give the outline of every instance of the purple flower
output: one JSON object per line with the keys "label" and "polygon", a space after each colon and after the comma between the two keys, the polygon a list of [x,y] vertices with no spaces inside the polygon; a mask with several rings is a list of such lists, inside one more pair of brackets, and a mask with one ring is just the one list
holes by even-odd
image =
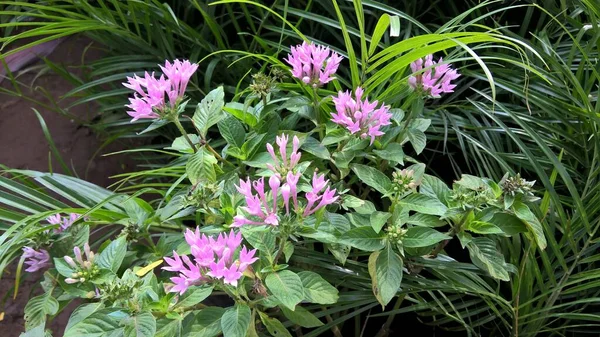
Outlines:
{"label": "purple flower", "polygon": [[419,90],[426,94],[435,98],[440,97],[440,94],[453,92],[456,85],[452,84],[451,82],[460,76],[455,69],[452,69],[449,64],[444,64],[441,57],[438,62],[433,61],[433,55],[428,55],[423,59],[419,59],[410,64],[413,75],[409,77],[408,82],[410,87],[415,90]]}
{"label": "purple flower", "polygon": [[70,213],[68,217],[62,217],[60,213],[58,213],[53,215],[46,218],[46,221],[51,225],[59,225],[59,227],[55,229],[54,230],[55,233],[60,233],[66,230],[67,229],[76,221],[81,217],[81,215],[76,213]]}
{"label": "purple flower", "polygon": [[376,109],[378,101],[370,102],[366,98],[362,100],[364,90],[358,86],[355,91],[355,100],[349,91],[343,92],[339,92],[337,97],[332,97],[336,108],[336,113],[332,113],[332,122],[345,127],[353,134],[357,134],[364,139],[370,136],[372,145],[376,137],[385,134],[379,129],[383,126],[390,125],[392,115],[389,111],[389,106],[383,105]]}
{"label": "purple flower", "polygon": [[[185,233],[186,242],[190,245],[191,257],[186,255],[180,256],[174,250],[173,258],[163,257],[168,266],[161,268],[172,272],[177,272],[178,276],[170,278],[174,285],[169,292],[178,292],[182,294],[191,286],[221,280],[226,284],[236,286],[244,271],[258,259],[253,257],[257,250],[249,251],[242,243],[241,233],[236,233],[232,230],[227,234],[222,233],[216,237],[208,237],[204,234],[200,234],[198,227],[195,232],[189,229]],[[239,250],[239,257],[235,259],[235,255]]]}
{"label": "purple flower", "polygon": [[25,259],[24,263],[28,266],[24,271],[31,272],[35,272],[50,266],[50,257],[47,251],[42,249],[36,250],[30,247],[23,247],[23,258]]}
{"label": "purple flower", "polygon": [[[173,63],[166,61],[164,66],[159,65],[164,74],[157,78],[151,73],[145,72],[144,78],[136,75],[133,77],[127,77],[128,82],[122,84],[126,87],[134,91],[134,97],[129,99],[130,104],[125,106],[131,109],[127,112],[133,119],[133,121],[143,118],[153,119],[162,117],[162,115],[174,110],[183,98],[188,84],[191,77],[197,69],[198,65],[190,63],[188,60],[181,61],[176,59]],[[169,104],[166,101],[168,98]]]}
{"label": "purple flower", "polygon": [[292,75],[302,81],[303,83],[308,84],[316,88],[333,80],[333,76],[337,70],[342,59],[340,55],[335,52],[331,51],[328,47],[320,46],[305,41],[300,45],[291,48],[291,52],[285,61],[292,66]]}

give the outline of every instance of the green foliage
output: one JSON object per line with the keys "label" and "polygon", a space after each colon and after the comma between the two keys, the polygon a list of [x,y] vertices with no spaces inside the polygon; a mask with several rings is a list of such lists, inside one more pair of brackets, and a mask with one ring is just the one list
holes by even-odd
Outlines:
{"label": "green foliage", "polygon": [[[94,303],[85,304],[72,314],[65,335],[141,335],[224,336],[285,335],[293,323],[312,330],[307,335],[314,336],[339,327],[347,320],[368,324],[365,316],[373,306],[397,303],[377,316],[390,316],[381,331],[386,331],[395,315],[417,312],[426,323],[475,335],[564,335],[600,331],[597,324],[598,152],[598,50],[600,8],[590,0],[508,5],[498,1],[437,3],[377,1],[342,1],[298,3],[277,1],[271,8],[259,2],[230,0],[207,4],[196,1],[176,1],[169,5],[151,1],[47,4],[1,4],[5,46],[37,36],[47,36],[27,45],[80,32],[109,47],[109,57],[87,65],[90,72],[79,78],[57,64],[46,63],[78,86],[64,98],[76,97],[75,105],[98,101],[104,116],[94,127],[116,137],[129,137],[145,128],[142,122],[127,124],[122,108],[128,92],[119,85],[127,75],[157,68],[156,63],[179,56],[202,62],[188,94],[195,111],[182,111],[182,121],[196,149],[163,122],[153,122],[144,136],[165,135],[172,143],[128,152],[135,155],[154,153],[142,171],[121,175],[116,193],[67,176],[13,170],[0,178],[0,220],[7,223],[0,238],[0,275],[27,243],[43,244],[40,222],[53,213],[75,211],[90,217],[94,226],[105,226],[108,232],[98,245],[97,263],[113,272],[148,265],[174,250],[184,254],[180,230],[193,222],[209,235],[228,229],[243,202],[233,185],[246,176],[267,176],[265,145],[284,132],[302,139],[304,184],[317,168],[343,196],[338,203],[298,224],[281,223],[277,230],[261,227],[240,229],[247,243],[258,250],[259,261],[231,295],[239,304],[229,308],[206,307],[201,303],[213,288],[195,288],[179,298],[165,292],[166,273],[144,280],[124,303],[144,310]],[[326,43],[346,57],[332,84],[315,91],[287,78],[263,98],[251,94],[243,74],[282,68],[287,46],[302,39]],[[333,108],[326,96],[359,85],[363,86],[370,97],[395,107],[393,123],[372,146],[325,122]],[[456,93],[435,101],[421,101],[408,89],[409,63],[433,52],[460,66],[461,77]],[[28,331],[44,332],[40,324],[75,296],[89,299],[86,285],[68,286],[59,282],[44,300],[57,304],[37,306],[38,296],[30,300]],[[391,178],[396,167],[422,162],[428,165],[412,166],[416,188],[400,192]],[[533,192],[511,188],[502,177],[507,172],[536,180]],[[446,243],[456,239],[469,254],[471,263],[457,263]],[[53,251],[55,273],[67,277],[74,271]],[[130,207],[131,194],[149,200],[147,206]],[[242,303],[256,294],[266,295],[251,308]],[[509,28],[513,15],[525,16],[518,29]],[[150,244],[158,232],[173,244]],[[117,234],[122,235],[107,245],[99,245]],[[325,306],[321,310],[301,301]],[[460,177],[451,187],[444,182]]]}

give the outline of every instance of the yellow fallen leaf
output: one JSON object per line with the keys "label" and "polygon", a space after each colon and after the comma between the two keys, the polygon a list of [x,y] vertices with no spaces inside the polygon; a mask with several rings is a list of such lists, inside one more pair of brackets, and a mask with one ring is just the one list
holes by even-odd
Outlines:
{"label": "yellow fallen leaf", "polygon": [[3,321],[5,313],[4,312],[0,312],[0,321]]}
{"label": "yellow fallen leaf", "polygon": [[162,264],[163,260],[161,259],[151,263],[145,267],[144,267],[140,269],[135,272],[137,276],[141,277],[143,276],[155,268]]}

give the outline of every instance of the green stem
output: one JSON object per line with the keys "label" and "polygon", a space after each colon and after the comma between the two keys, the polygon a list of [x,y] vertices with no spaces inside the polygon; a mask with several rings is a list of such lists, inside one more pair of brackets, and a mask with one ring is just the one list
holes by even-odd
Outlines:
{"label": "green stem", "polygon": [[[314,110],[316,119],[319,126],[322,124],[320,116],[320,106],[318,93],[318,89],[315,87],[313,87],[313,98]],[[324,128],[319,127],[319,136],[321,141],[323,140],[325,135],[324,130]]]}
{"label": "green stem", "polygon": [[[457,233],[461,231],[462,226],[469,216],[473,211],[471,210],[465,214],[457,225],[452,227],[449,232],[448,235],[452,237]],[[440,242],[431,253],[430,256],[434,258],[443,250],[450,240],[445,240],[441,242]]]}
{"label": "green stem", "polygon": [[421,97],[417,97],[416,99],[412,101],[411,108],[409,113],[404,122],[404,126],[397,138],[396,137],[396,142],[401,143],[406,135],[410,122],[420,114],[422,113],[424,106],[424,101]]}
{"label": "green stem", "polygon": [[286,236],[281,238],[280,241],[280,243],[278,251],[273,262],[275,266],[283,253],[285,246],[287,235]]}
{"label": "green stem", "polygon": [[172,118],[172,120],[190,146],[195,154],[197,151],[197,149],[189,137],[182,125],[177,116],[176,116]]}
{"label": "green stem", "polygon": [[[390,327],[392,324],[396,315],[397,314],[393,314],[389,315],[384,325],[380,328],[379,332],[374,336],[376,337],[385,337],[389,336],[390,331]],[[403,295],[398,296],[398,297],[392,309],[392,311],[399,309],[405,297],[404,293]]]}

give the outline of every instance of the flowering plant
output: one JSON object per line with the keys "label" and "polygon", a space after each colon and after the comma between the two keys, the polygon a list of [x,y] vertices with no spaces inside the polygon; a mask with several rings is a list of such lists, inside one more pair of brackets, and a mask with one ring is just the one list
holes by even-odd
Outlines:
{"label": "flowering plant", "polygon": [[[456,283],[508,281],[515,269],[496,248],[495,237],[523,233],[542,249],[546,244],[541,225],[527,205],[535,200],[531,182],[509,176],[498,182],[465,174],[450,186],[434,175],[418,159],[426,144],[425,132],[430,125],[425,107],[441,94],[453,92],[459,75],[452,65],[431,55],[415,60],[406,72],[405,87],[413,89],[402,104],[379,102],[371,87],[342,88],[338,73],[346,61],[337,53],[326,47],[306,42],[292,48],[284,63],[275,60],[269,73],[260,73],[248,88],[226,104],[223,87],[209,92],[189,117],[185,93],[198,65],[178,60],[159,66],[163,74],[157,78],[153,72],[127,78],[123,85],[132,91],[127,113],[135,120],[151,119],[150,130],[173,124],[182,134],[165,150],[175,158],[167,167],[176,178],[158,202],[147,202],[135,195],[101,192],[97,206],[75,210],[86,217],[51,215],[22,250],[27,273],[45,269],[44,294],[33,298],[26,309],[28,330],[44,329],[47,317],[54,315],[74,298],[87,300],[71,316],[64,336],[216,336],[235,337],[264,335],[287,336],[329,331],[341,336],[339,323],[368,310],[399,308],[405,300],[421,302],[427,279],[434,277],[448,281],[450,293]],[[122,226],[118,235],[109,232],[106,243],[90,239],[90,227],[113,222]],[[459,263],[444,250],[454,237],[473,263]],[[366,308],[351,316],[339,314],[355,306]]]}

